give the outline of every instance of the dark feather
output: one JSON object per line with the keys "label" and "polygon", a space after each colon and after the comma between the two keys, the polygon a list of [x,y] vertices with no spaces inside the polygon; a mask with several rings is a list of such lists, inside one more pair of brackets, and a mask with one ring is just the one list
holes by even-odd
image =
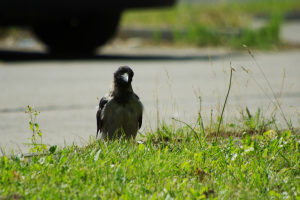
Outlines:
{"label": "dark feather", "polygon": [[[142,124],[142,114],[139,118],[138,122],[139,124],[139,130],[141,128]],[[138,99],[139,99],[138,95],[134,93],[135,97]]]}
{"label": "dark feather", "polygon": [[102,122],[101,117],[101,113],[104,107],[108,101],[103,97],[100,101],[99,103],[99,107],[96,115],[97,123],[97,129],[96,137],[97,139],[98,135],[99,130],[101,134]]}
{"label": "dark feather", "polygon": [[134,93],[135,97],[138,99],[139,99],[138,95]]}
{"label": "dark feather", "polygon": [[142,114],[139,118],[138,122],[139,124],[139,130],[141,128],[142,124]]}

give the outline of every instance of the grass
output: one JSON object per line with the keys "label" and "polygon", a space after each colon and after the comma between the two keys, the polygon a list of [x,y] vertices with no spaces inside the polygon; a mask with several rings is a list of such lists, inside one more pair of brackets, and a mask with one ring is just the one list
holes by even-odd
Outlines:
{"label": "grass", "polygon": [[222,198],[227,199],[296,199],[300,194],[300,167],[299,136],[292,136],[290,131],[280,132],[270,131],[260,135],[244,134],[242,138],[223,138],[219,143],[211,143],[205,140],[201,141],[201,146],[192,132],[184,127],[173,132],[173,137],[162,140],[160,134],[150,132],[144,144],[140,144],[128,142],[113,142],[108,145],[98,142],[94,142],[83,148],[79,148],[75,145],[57,150],[55,154],[26,158],[20,156],[10,159],[4,156],[0,158],[0,196],[4,199],[9,199],[14,195],[30,199],[167,199],[199,199],[203,198],[216,199]]}
{"label": "grass", "polygon": [[[164,28],[170,29],[173,33],[173,38],[175,43],[181,45],[206,46],[225,46],[235,48],[240,48],[244,44],[252,48],[266,49],[282,47],[283,44],[280,39],[279,31],[283,20],[283,15],[289,12],[300,12],[300,2],[295,0],[264,0],[262,1],[250,1],[244,2],[220,1],[219,3],[207,4],[178,4],[173,8],[168,9],[138,10],[133,10],[125,12],[122,19],[121,26],[126,27],[152,28],[156,30],[153,36],[155,40],[160,41],[158,31]],[[252,29],[251,24],[253,18],[258,15],[268,17],[267,23],[264,27],[257,29]]]}

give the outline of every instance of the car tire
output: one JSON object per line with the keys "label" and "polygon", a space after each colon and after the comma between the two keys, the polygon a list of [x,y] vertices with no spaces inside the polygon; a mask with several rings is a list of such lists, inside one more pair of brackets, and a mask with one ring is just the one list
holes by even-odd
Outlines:
{"label": "car tire", "polygon": [[104,44],[114,35],[117,29],[120,19],[121,13],[116,13],[118,14],[113,14],[100,16],[98,15],[94,16],[90,16],[86,18],[71,18],[73,19],[54,21],[36,25],[33,28],[34,31],[41,40],[43,42],[49,47],[50,53],[57,54],[92,54],[95,48]]}

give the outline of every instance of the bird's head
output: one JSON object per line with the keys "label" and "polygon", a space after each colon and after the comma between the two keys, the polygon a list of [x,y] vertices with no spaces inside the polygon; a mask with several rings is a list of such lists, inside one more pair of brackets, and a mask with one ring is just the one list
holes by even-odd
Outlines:
{"label": "bird's head", "polygon": [[132,79],[134,75],[134,73],[130,67],[126,66],[122,66],[118,68],[114,73],[114,78],[115,82],[119,85],[130,85],[132,81]]}

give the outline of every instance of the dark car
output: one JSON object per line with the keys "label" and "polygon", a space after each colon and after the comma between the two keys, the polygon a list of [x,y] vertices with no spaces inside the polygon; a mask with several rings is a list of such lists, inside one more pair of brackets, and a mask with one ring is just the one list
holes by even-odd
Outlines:
{"label": "dark car", "polygon": [[157,7],[169,6],[174,5],[175,0],[1,0],[0,7],[0,26],[21,25],[31,26],[39,38],[50,47],[51,51],[64,53],[69,52],[79,53],[84,52],[92,52],[94,48],[104,44],[115,33],[122,13],[125,9]]}

